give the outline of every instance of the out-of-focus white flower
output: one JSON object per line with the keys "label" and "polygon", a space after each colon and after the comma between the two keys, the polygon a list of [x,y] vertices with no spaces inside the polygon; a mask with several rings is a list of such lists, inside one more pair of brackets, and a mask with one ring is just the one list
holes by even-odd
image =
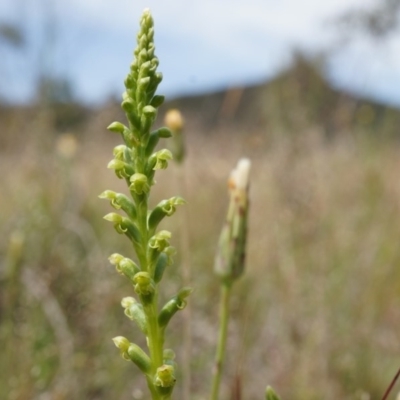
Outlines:
{"label": "out-of-focus white flower", "polygon": [[230,191],[231,197],[238,206],[242,207],[246,207],[248,200],[249,177],[251,164],[250,160],[246,158],[239,159],[239,161],[235,169],[232,170],[230,177],[228,181],[228,187]]}
{"label": "out-of-focus white flower", "polygon": [[251,164],[250,160],[246,158],[239,159],[239,161],[235,169],[232,170],[229,180],[229,188],[233,190],[237,189],[238,190],[247,190],[249,185],[249,176]]}

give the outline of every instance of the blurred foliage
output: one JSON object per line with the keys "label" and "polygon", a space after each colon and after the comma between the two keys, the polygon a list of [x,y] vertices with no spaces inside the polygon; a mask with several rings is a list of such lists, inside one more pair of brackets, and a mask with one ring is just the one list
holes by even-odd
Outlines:
{"label": "blurred foliage", "polygon": [[[209,95],[175,100],[163,109],[179,106],[186,120],[188,215],[194,294],[192,299],[193,333],[193,399],[202,399],[209,386],[218,316],[211,313],[219,289],[212,272],[214,251],[227,206],[226,178],[240,156],[253,159],[247,274],[238,282],[228,342],[227,372],[222,399],[236,386],[239,372],[244,399],[259,399],[269,382],[284,399],[362,400],[380,398],[398,367],[400,279],[400,187],[398,181],[399,155],[399,111],[332,90],[323,79],[319,67],[298,56],[295,65],[273,81],[259,87],[237,88]],[[120,118],[118,104],[111,102],[100,110],[88,110],[75,103],[84,117],[80,122],[68,117],[60,129],[55,107],[0,107],[1,139],[2,194],[0,201],[0,343],[4,354],[0,359],[0,398],[7,400],[46,399],[145,399],[141,377],[117,356],[110,338],[121,333],[137,341],[139,336],[119,305],[121,294],[132,295],[132,287],[113,273],[106,258],[115,251],[132,256],[131,250],[102,219],[109,207],[96,198],[105,188],[124,190],[105,167],[119,138],[104,130],[110,120]],[[154,201],[174,195],[178,172],[173,168],[158,178]],[[175,266],[168,271],[171,295],[181,283],[179,255]],[[182,340],[180,320],[166,341],[175,349]],[[179,244],[180,227],[172,225],[173,243]],[[183,354],[177,354],[178,365]]]}
{"label": "blurred foliage", "polygon": [[400,10],[400,0],[381,0],[374,2],[376,3],[366,8],[358,9],[354,9],[346,12],[337,19],[340,28],[350,32],[360,32],[365,33],[374,38],[382,39],[396,32],[399,24]]}
{"label": "blurred foliage", "polygon": [[21,47],[24,45],[25,41],[22,31],[16,26],[12,24],[1,22],[0,25],[0,39],[4,42],[15,47]]}

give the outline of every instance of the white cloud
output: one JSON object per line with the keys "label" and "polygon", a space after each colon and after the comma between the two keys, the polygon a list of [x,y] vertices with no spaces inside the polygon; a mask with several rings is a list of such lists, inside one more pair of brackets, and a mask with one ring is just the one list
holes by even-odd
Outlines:
{"label": "white cloud", "polygon": [[[350,8],[366,6],[378,0],[204,0],[196,2],[179,0],[51,0],[38,6],[37,0],[24,0],[27,26],[32,25],[30,36],[34,36],[52,12],[56,18],[58,47],[57,55],[58,68],[63,69],[78,82],[78,89],[87,97],[98,98],[120,82],[131,56],[139,19],[143,9],[149,7],[155,19],[157,52],[161,60],[161,68],[166,77],[163,84],[169,91],[196,90],[209,87],[218,83],[223,84],[269,75],[287,62],[291,50],[296,47],[314,50],[328,44],[334,31],[327,22],[336,15]],[[13,0],[3,0],[0,4],[0,15],[18,15],[18,3]],[[337,60],[337,65],[346,63],[344,57],[350,58],[349,54],[355,54],[355,48],[351,48]],[[374,57],[366,51],[359,58],[364,60],[363,71],[371,72],[365,62],[365,57]],[[394,56],[391,65],[400,70],[400,56]],[[393,44],[390,52],[399,55],[398,44]],[[388,70],[389,66],[387,61],[377,69]],[[52,4],[53,9],[47,9],[45,4]]]}

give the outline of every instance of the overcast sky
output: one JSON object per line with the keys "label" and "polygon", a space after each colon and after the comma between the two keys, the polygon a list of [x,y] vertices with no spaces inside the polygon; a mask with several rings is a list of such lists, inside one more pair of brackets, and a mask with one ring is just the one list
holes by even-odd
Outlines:
{"label": "overcast sky", "polygon": [[[21,102],[33,96],[36,79],[40,71],[66,77],[73,82],[76,95],[87,102],[101,103],[111,95],[119,95],[123,89],[123,81],[131,62],[139,18],[144,8],[149,7],[155,19],[156,31],[156,53],[160,59],[160,70],[165,75],[160,91],[170,96],[189,93],[197,93],[238,84],[256,82],[273,76],[290,63],[291,50],[299,48],[312,54],[338,43],[339,33],[332,21],[339,14],[347,10],[375,3],[374,0],[214,0],[192,1],[180,0],[1,0],[0,5],[0,20],[19,24],[27,38],[26,46],[18,53],[3,44],[0,49],[1,94],[10,93],[7,97]],[[349,45],[340,47],[330,59],[328,73],[332,82],[341,87],[400,105],[400,39],[396,37],[380,45],[360,38]]]}

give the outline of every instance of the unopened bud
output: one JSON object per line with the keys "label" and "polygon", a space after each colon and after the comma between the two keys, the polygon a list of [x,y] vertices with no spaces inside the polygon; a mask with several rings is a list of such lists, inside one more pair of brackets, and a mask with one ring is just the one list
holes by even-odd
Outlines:
{"label": "unopened bud", "polygon": [[169,199],[161,201],[151,212],[149,218],[149,229],[155,229],[161,221],[165,216],[170,216],[174,214],[178,205],[186,204],[186,201],[182,198],[178,196]]}
{"label": "unopened bud", "polygon": [[114,265],[115,265],[116,269],[118,273],[125,276],[132,281],[133,281],[134,276],[139,272],[140,272],[140,268],[131,259],[124,257],[117,253],[113,253],[109,258],[110,263]]}
{"label": "unopened bud", "polygon": [[124,309],[125,315],[130,319],[136,322],[139,327],[144,334],[147,334],[147,322],[144,310],[142,304],[138,303],[133,297],[126,297],[122,299],[121,304]]}
{"label": "unopened bud", "polygon": [[116,209],[121,209],[127,213],[130,218],[135,219],[136,217],[136,208],[134,204],[126,195],[109,190],[107,190],[99,195],[99,198],[106,199],[110,200],[110,204]]}
{"label": "unopened bud", "polygon": [[120,234],[125,234],[132,242],[135,248],[140,244],[140,234],[136,226],[133,221],[116,213],[110,213],[103,217],[103,218],[113,223],[115,230]]}
{"label": "unopened bud", "polygon": [[128,129],[125,125],[119,122],[113,122],[106,128],[112,132],[118,133],[122,134],[126,129]]}
{"label": "unopened bud", "polygon": [[127,352],[130,345],[130,344],[129,340],[124,337],[121,336],[115,337],[112,339],[115,345],[120,351],[121,357],[128,361],[129,359],[128,353]]}
{"label": "unopened bud", "polygon": [[159,326],[162,328],[166,327],[172,317],[177,311],[182,310],[186,307],[187,303],[186,298],[192,293],[193,289],[189,287],[184,287],[186,288],[181,289],[178,294],[171,299],[165,304],[160,312],[158,319]]}
{"label": "unopened bud", "polygon": [[226,283],[231,283],[243,273],[244,268],[247,231],[248,196],[250,161],[247,159],[241,159],[237,166],[232,172],[229,180],[230,198],[229,207],[225,223],[220,236],[218,248],[214,266],[215,273],[221,277]]}
{"label": "unopened bud", "polygon": [[131,343],[127,351],[129,357],[132,362],[134,362],[141,371],[146,374],[150,372],[151,368],[151,361],[148,355],[137,345],[133,343]]}

